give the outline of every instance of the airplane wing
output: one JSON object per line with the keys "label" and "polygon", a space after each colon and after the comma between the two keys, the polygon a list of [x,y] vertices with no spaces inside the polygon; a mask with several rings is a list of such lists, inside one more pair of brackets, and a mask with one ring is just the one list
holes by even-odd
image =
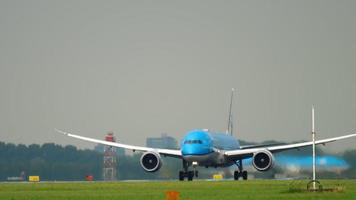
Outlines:
{"label": "airplane wing", "polygon": [[[252,157],[254,153],[255,153],[262,150],[267,150],[273,153],[281,152],[282,151],[304,147],[313,145],[313,142],[303,142],[299,143],[282,145],[271,146],[261,147],[242,149],[232,150],[226,151],[225,150],[224,155],[233,159],[236,158],[245,158]],[[315,141],[316,146],[317,145],[321,144],[326,145],[324,144],[348,138],[355,137],[356,137],[356,134],[350,134],[348,135],[320,140]]]}
{"label": "airplane wing", "polygon": [[275,143],[271,144],[264,144],[248,145],[240,146],[240,149],[247,149],[256,148],[260,147],[258,148],[264,147],[275,146],[280,145],[284,145],[287,143]]}
{"label": "airplane wing", "polygon": [[167,149],[153,148],[137,146],[124,144],[120,143],[112,142],[101,140],[91,138],[73,134],[63,131],[56,129],[54,130],[65,135],[71,137],[90,142],[106,145],[115,147],[127,149],[135,151],[150,152],[156,152],[162,155],[167,156],[179,158],[183,157],[180,150]]}

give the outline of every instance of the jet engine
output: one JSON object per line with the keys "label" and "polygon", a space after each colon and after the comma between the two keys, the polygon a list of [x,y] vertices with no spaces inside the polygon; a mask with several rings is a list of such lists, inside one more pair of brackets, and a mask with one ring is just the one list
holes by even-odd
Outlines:
{"label": "jet engine", "polygon": [[159,154],[155,152],[145,152],[141,157],[140,162],[143,169],[148,172],[154,172],[160,169],[162,165],[162,163],[161,158]]}
{"label": "jet engine", "polygon": [[270,151],[266,150],[262,150],[255,153],[254,154],[252,159],[252,163],[255,168],[259,171],[266,171],[270,169],[273,166],[274,162],[274,157],[272,153]]}

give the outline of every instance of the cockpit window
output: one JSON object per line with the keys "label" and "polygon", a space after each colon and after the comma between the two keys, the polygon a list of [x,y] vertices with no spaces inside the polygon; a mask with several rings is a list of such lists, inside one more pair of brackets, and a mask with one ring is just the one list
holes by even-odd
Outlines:
{"label": "cockpit window", "polygon": [[200,140],[185,140],[184,144],[202,144],[202,141]]}

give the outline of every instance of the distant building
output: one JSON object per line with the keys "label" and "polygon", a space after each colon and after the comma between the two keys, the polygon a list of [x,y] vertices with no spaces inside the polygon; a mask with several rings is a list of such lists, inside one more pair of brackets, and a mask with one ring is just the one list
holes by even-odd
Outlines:
{"label": "distant building", "polygon": [[164,148],[173,149],[177,149],[178,145],[177,140],[174,138],[170,136],[169,136],[165,133],[164,133],[160,135],[162,136],[160,137],[150,137],[146,139],[146,145],[147,147],[156,148]]}

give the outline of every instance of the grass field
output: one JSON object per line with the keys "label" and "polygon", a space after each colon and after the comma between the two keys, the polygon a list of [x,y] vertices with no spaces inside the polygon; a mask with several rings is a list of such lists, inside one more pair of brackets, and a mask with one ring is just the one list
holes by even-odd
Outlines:
{"label": "grass field", "polygon": [[163,182],[95,182],[39,183],[0,183],[0,199],[3,200],[95,200],[115,200],[119,199],[126,200],[144,199],[147,200],[161,200],[165,199],[165,192],[172,190],[180,192],[180,199],[184,200],[207,199],[217,199],[221,200],[238,199],[261,199],[265,200],[272,199],[328,199],[332,200],[339,199],[356,199],[356,180],[321,180],[324,187],[342,186],[344,189],[340,192],[296,192],[290,191],[290,188],[306,188],[307,181],[256,180],[255,180],[247,181],[204,181],[182,182],[175,181]]}

